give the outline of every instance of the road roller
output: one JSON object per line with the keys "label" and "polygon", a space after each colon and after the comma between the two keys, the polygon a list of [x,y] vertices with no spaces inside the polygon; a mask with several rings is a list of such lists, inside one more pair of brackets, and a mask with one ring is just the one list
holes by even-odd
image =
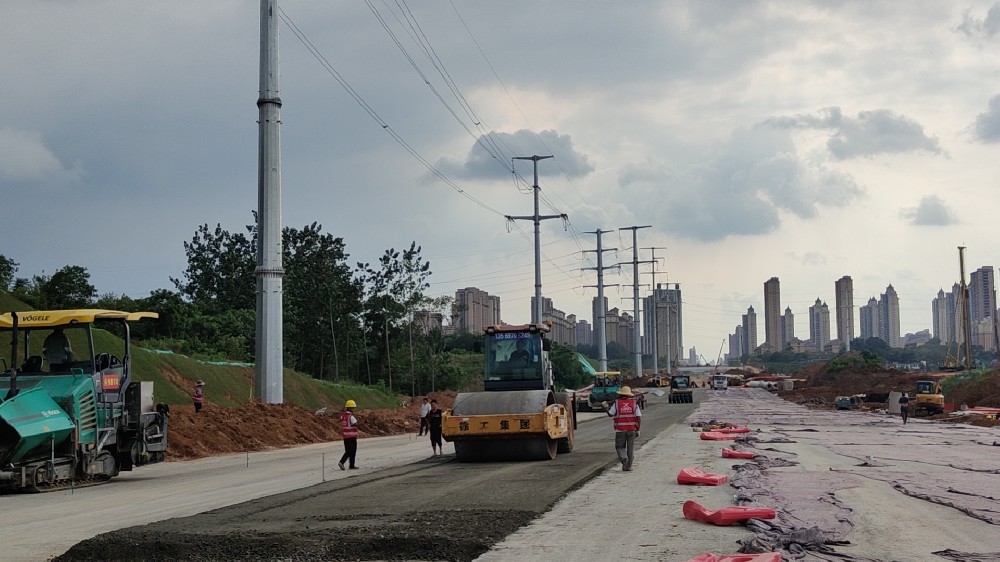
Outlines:
{"label": "road roller", "polygon": [[484,326],[484,391],[459,393],[452,408],[443,414],[443,439],[454,443],[457,459],[462,462],[551,460],[559,453],[570,453],[574,445],[575,416],[574,411],[575,398],[571,393],[554,391],[554,379],[549,354],[551,343],[546,337],[550,328],[547,324]]}

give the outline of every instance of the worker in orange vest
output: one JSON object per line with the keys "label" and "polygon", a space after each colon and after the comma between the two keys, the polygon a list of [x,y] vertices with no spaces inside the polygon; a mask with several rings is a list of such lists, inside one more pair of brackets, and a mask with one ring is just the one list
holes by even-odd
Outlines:
{"label": "worker in orange vest", "polygon": [[641,423],[641,410],[633,396],[633,392],[629,386],[623,386],[618,391],[618,398],[607,409],[607,415],[613,418],[615,432],[615,447],[617,456],[622,465],[622,471],[631,471],[634,457],[634,446],[635,440],[638,436]]}
{"label": "worker in orange vest", "polygon": [[357,450],[358,430],[357,428],[358,420],[354,414],[354,410],[357,406],[353,399],[348,399],[345,404],[345,409],[341,416],[342,432],[345,451],[338,464],[338,466],[341,470],[345,470],[345,462],[349,462],[349,469],[357,469],[355,458]]}

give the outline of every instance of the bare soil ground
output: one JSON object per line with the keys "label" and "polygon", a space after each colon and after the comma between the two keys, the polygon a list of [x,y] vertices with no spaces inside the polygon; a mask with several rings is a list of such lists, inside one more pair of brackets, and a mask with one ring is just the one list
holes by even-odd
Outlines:
{"label": "bare soil ground", "polygon": [[[196,415],[192,406],[173,406],[170,413],[168,460],[188,460],[236,452],[257,451],[338,440],[342,439],[339,411],[315,411],[288,404],[269,405],[253,402],[234,409],[230,409],[208,405]],[[358,411],[360,437],[395,435],[418,431],[421,398],[407,399],[409,404],[401,408],[364,410]],[[429,394],[443,410],[452,406],[455,395],[453,391]]]}

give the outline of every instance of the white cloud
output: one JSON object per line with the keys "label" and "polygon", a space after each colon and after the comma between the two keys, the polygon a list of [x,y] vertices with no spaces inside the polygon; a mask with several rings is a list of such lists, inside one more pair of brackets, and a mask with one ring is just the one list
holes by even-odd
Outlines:
{"label": "white cloud", "polygon": [[954,214],[940,197],[934,195],[923,197],[917,206],[902,209],[900,215],[904,218],[911,221],[912,224],[922,226],[947,226],[958,222]]}
{"label": "white cloud", "polygon": [[985,143],[993,143],[1000,142],[1000,94],[994,96],[989,100],[988,111],[977,115],[973,128],[975,137],[978,140]]}
{"label": "white cloud", "polygon": [[923,151],[939,154],[941,150],[937,139],[927,136],[919,123],[903,115],[899,115],[888,109],[879,109],[859,112],[856,118],[844,117],[839,107],[828,107],[819,111],[817,115],[802,115],[778,117],[765,120],[764,124],[773,127],[791,129],[800,128],[833,130],[827,142],[827,147],[831,155],[839,161],[859,157],[871,157],[875,155]]}
{"label": "white cloud", "polygon": [[987,38],[993,38],[1000,30],[1000,2],[990,7],[985,18],[979,18],[972,16],[970,12],[964,12],[962,23],[957,26],[956,30],[961,32],[968,36],[983,36]]}
{"label": "white cloud", "polygon": [[30,183],[61,184],[79,181],[85,174],[78,164],[71,168],[65,167],[45,144],[40,134],[33,132],[16,130],[6,127],[0,130],[0,183]]}

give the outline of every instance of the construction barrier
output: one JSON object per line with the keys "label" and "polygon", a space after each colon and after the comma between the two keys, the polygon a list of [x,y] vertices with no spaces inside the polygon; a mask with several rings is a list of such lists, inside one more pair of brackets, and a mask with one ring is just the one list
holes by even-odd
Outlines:
{"label": "construction barrier", "polygon": [[677,476],[677,483],[686,485],[691,484],[721,485],[728,482],[728,475],[719,475],[706,473],[700,469],[693,467],[681,468]]}
{"label": "construction barrier", "polygon": [[776,517],[776,512],[774,508],[764,507],[738,506],[727,507],[717,510],[710,510],[692,500],[686,500],[682,507],[683,516],[688,519],[720,526],[724,526],[754,518],[761,519],[772,519]]}
{"label": "construction barrier", "polygon": [[781,554],[776,552],[752,554],[718,555],[708,552],[700,554],[696,557],[689,560],[686,562],[782,562]]}
{"label": "construction barrier", "polygon": [[700,434],[700,439],[705,440],[736,440],[739,436],[735,434],[727,434],[714,431],[709,432],[704,432]]}
{"label": "construction barrier", "polygon": [[757,453],[750,451],[739,451],[728,448],[722,448],[722,457],[724,458],[747,459],[751,459],[757,455]]}

